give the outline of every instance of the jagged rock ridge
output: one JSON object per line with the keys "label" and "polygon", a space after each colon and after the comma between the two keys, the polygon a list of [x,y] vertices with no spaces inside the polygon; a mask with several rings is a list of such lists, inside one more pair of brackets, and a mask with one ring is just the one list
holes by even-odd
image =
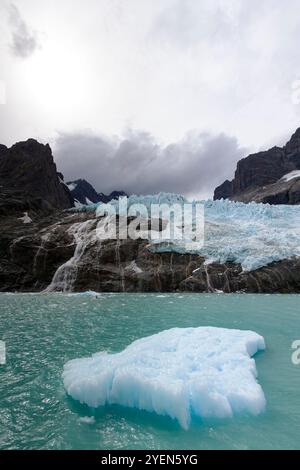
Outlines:
{"label": "jagged rock ridge", "polygon": [[79,179],[74,181],[69,181],[67,184],[75,201],[85,205],[87,204],[100,202],[107,203],[112,200],[124,196],[128,195],[123,191],[114,191],[110,194],[106,195],[102,193],[98,193],[91,184],[84,179]]}

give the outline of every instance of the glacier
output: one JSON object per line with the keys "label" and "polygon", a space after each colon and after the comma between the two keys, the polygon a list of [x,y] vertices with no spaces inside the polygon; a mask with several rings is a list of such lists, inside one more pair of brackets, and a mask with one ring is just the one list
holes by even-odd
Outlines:
{"label": "glacier", "polygon": [[88,358],[71,360],[65,364],[63,374],[64,386],[68,394],[74,399],[93,408],[111,404],[115,404],[168,416],[177,420],[183,429],[188,429],[193,417],[199,417],[203,419],[219,419],[230,418],[238,414],[257,415],[265,410],[266,402],[263,390],[257,381],[257,373],[255,361],[252,357],[260,350],[265,350],[264,338],[255,332],[211,327],[200,327],[196,328],[175,328],[135,341],[120,353],[110,354],[106,352],[100,352]]}
{"label": "glacier", "polygon": [[[251,203],[247,204],[225,200],[214,201],[208,200],[199,202],[203,203],[205,217],[204,240],[203,246],[191,245],[190,240],[185,243],[181,240],[165,241],[151,239],[149,249],[153,252],[175,252],[185,254],[198,254],[204,257],[207,263],[223,263],[230,262],[239,263],[245,271],[252,271],[275,262],[300,256],[300,206],[275,205]],[[144,204],[149,211],[152,204],[184,204],[188,202],[185,197],[170,193],[161,193],[156,195],[140,196],[133,195],[128,198],[128,209],[134,204]],[[104,204],[99,203],[71,210],[88,212],[95,211]],[[113,200],[107,207],[118,209],[119,200]]]}
{"label": "glacier", "polygon": [[225,200],[218,201],[205,201],[205,234],[204,245],[198,252],[209,262],[224,263],[228,261],[241,264],[244,271],[252,271],[275,262],[300,256],[300,206],[275,205],[251,203],[247,204]]}
{"label": "glacier", "polygon": [[204,241],[203,246],[191,245],[188,240],[184,243],[175,240],[166,243],[159,240],[152,240],[150,248],[151,252],[175,252],[185,254],[199,254],[205,258],[206,264],[231,262],[240,264],[245,272],[249,272],[278,261],[300,256],[300,206],[259,204],[253,202],[248,204],[226,200],[202,201],[204,205]]}
{"label": "glacier", "polygon": [[[143,204],[150,212],[151,205],[156,204],[183,204],[189,201],[183,196],[178,194],[161,192],[157,194],[151,195],[130,195],[127,199],[128,209],[133,205]],[[119,200],[125,199],[122,197],[120,198],[111,200],[109,203],[105,203],[101,202],[78,206],[67,210],[70,212],[91,212],[96,211],[99,207],[106,208],[108,213],[111,213],[111,207],[115,208],[117,214],[118,212],[119,204]]]}

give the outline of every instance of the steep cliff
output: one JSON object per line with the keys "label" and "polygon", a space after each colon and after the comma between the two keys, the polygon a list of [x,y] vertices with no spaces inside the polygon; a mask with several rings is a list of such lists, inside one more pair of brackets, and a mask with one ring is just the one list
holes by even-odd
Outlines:
{"label": "steep cliff", "polygon": [[300,170],[300,127],[284,147],[275,147],[265,151],[250,155],[238,162],[234,179],[231,181],[226,180],[223,184],[216,188],[214,195],[214,199],[228,199],[245,202],[255,201],[256,202],[268,202],[272,204],[296,204],[300,203],[299,187],[294,187],[296,181],[291,182],[284,182],[283,177],[295,170]]}

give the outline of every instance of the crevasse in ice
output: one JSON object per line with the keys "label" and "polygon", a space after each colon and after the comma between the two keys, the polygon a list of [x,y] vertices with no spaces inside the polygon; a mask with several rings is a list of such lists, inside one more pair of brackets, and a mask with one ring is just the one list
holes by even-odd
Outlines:
{"label": "crevasse in ice", "polygon": [[199,249],[187,250],[181,245],[175,242],[168,245],[156,243],[152,246],[153,251],[162,251],[195,252],[200,254],[209,262],[225,263],[229,261],[241,264],[244,271],[251,271],[267,265],[273,262],[300,256],[300,206],[275,205],[251,203],[247,204],[225,200],[204,202],[205,224],[204,246]]}
{"label": "crevasse in ice", "polygon": [[205,241],[202,253],[207,259],[211,259],[221,262],[232,261],[241,264],[245,271],[251,271],[274,262],[300,255],[300,206],[273,205],[252,203],[246,204],[221,200],[223,201],[209,201],[205,203]]}

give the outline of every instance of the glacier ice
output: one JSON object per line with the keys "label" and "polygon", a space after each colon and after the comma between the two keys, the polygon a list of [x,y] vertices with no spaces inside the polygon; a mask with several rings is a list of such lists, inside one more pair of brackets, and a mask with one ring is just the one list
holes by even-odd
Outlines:
{"label": "glacier ice", "polygon": [[[157,194],[151,195],[132,195],[127,198],[128,208],[134,205],[142,204],[146,206],[149,211],[152,204],[183,204],[189,201],[183,196],[178,194],[161,192]],[[68,210],[71,212],[89,212],[96,211],[100,206],[107,208],[109,213],[111,207],[115,207],[117,214],[118,212],[119,200],[125,199],[122,197],[110,201],[109,203],[97,202],[99,203],[92,203],[91,201],[85,205],[77,206],[74,208]]]}
{"label": "glacier ice", "polygon": [[76,400],[95,408],[109,404],[116,404],[168,416],[177,420],[183,428],[187,429],[193,416],[204,418],[228,418],[240,413],[256,415],[264,411],[266,404],[264,393],[257,381],[257,374],[255,361],[252,357],[257,351],[266,349],[263,337],[254,332],[210,327],[181,329],[177,328],[161,332],[155,335],[137,340],[120,353],[110,354],[103,352],[95,354],[91,357],[69,361],[64,367],[63,375],[64,385],[68,394]]}
{"label": "glacier ice", "polygon": [[[150,212],[152,205],[157,204],[183,204],[187,202],[187,200],[184,196],[177,194],[161,192],[157,194],[151,195],[132,195],[127,198],[127,202],[129,209],[133,205],[143,204]],[[119,200],[120,199],[116,199],[111,201],[107,205],[113,205],[118,208]],[[125,200],[124,198],[120,198],[121,199]]]}
{"label": "glacier ice", "polygon": [[247,204],[222,200],[224,201],[209,201],[205,203],[205,241],[202,253],[206,259],[211,259],[221,263],[228,261],[240,263],[245,271],[251,271],[274,262],[300,255],[300,206],[295,206],[260,204],[253,203]]}
{"label": "glacier ice", "polygon": [[247,204],[225,200],[204,201],[204,214],[205,226],[203,247],[191,249],[190,245],[185,246],[182,242],[162,243],[154,241],[150,249],[154,252],[163,252],[196,253],[204,257],[208,263],[214,262],[218,263],[233,262],[241,264],[244,271],[256,270],[273,262],[300,256],[300,206],[275,205],[251,203]]}
{"label": "glacier ice", "polygon": [[[194,253],[203,256],[207,263],[212,262],[220,263],[233,262],[241,264],[244,271],[252,271],[274,262],[300,256],[300,206],[259,204],[255,203],[246,204],[227,200],[221,200],[213,201],[203,201],[205,218],[204,245],[190,244],[190,240],[164,241],[152,239],[150,245],[150,251],[157,252]],[[149,211],[152,204],[184,204],[188,202],[183,196],[169,193],[161,193],[156,195],[140,196],[131,195],[128,199],[128,209],[134,204],[144,204]],[[98,209],[101,203],[72,210],[79,211],[94,211]],[[114,199],[108,206],[118,208],[119,201]]]}

